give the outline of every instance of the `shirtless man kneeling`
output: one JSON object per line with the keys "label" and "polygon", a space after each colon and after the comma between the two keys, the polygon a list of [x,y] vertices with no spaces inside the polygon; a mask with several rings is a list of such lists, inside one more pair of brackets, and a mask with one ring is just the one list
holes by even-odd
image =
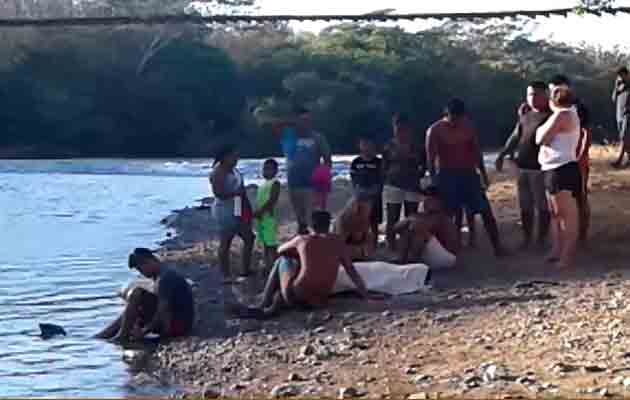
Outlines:
{"label": "shirtless man kneeling", "polygon": [[312,214],[313,233],[305,235],[300,235],[279,247],[278,251],[279,257],[275,263],[269,276],[263,295],[263,300],[259,307],[253,308],[234,307],[231,311],[243,318],[267,318],[276,315],[280,310],[289,308],[308,309],[325,305],[335,285],[340,265],[341,264],[356,286],[359,293],[365,300],[369,297],[364,281],[357,272],[352,263],[345,243],[337,236],[329,232],[330,228],[331,216],[327,211],[317,211]]}

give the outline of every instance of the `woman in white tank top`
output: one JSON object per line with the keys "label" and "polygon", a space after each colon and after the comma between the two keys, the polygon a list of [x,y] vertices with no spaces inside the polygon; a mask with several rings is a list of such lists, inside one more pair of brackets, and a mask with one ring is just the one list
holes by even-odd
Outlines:
{"label": "woman in white tank top", "polygon": [[554,88],[551,94],[550,107],[554,113],[545,124],[538,128],[536,142],[541,145],[539,155],[539,161],[543,170],[549,205],[552,216],[551,226],[552,240],[552,250],[547,260],[562,268],[571,267],[575,261],[579,226],[577,200],[581,194],[582,186],[582,180],[578,163],[579,156],[578,148],[580,141],[580,124],[572,93],[567,87],[560,86]]}

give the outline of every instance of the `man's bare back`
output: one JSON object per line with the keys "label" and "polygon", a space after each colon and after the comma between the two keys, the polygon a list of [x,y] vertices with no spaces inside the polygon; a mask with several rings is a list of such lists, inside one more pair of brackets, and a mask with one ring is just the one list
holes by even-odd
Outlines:
{"label": "man's bare back", "polygon": [[297,237],[294,245],[299,257],[300,265],[300,270],[298,275],[295,280],[294,285],[295,294],[303,301],[313,305],[321,305],[325,303],[332,291],[337,278],[338,272],[345,255],[346,248],[344,244],[338,236],[330,234],[312,234]]}

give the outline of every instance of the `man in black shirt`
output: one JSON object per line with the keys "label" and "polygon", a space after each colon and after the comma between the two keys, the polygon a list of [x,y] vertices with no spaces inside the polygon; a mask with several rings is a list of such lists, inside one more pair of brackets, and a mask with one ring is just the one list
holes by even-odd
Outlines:
{"label": "man in black shirt", "polygon": [[185,279],[173,270],[164,266],[151,251],[145,248],[137,248],[129,257],[129,268],[138,270],[142,275],[155,281],[155,288],[154,292],[137,287],[128,296],[126,308],[119,318],[97,335],[98,338],[109,339],[115,338],[122,342],[126,342],[132,339],[142,339],[147,333],[157,333],[162,337],[179,337],[188,335],[192,329],[194,321],[194,302],[191,287]]}
{"label": "man in black shirt", "polygon": [[535,144],[536,131],[549,117],[551,113],[548,107],[548,97],[545,83],[540,81],[533,81],[527,88],[527,100],[530,110],[520,116],[513,132],[497,159],[496,167],[499,172],[503,170],[503,163],[505,156],[517,150],[518,154],[515,160],[519,170],[517,186],[524,238],[523,249],[530,245],[533,233],[535,213],[538,212],[538,245],[543,246],[549,230],[550,216],[545,191],[543,175],[538,160],[539,146]]}

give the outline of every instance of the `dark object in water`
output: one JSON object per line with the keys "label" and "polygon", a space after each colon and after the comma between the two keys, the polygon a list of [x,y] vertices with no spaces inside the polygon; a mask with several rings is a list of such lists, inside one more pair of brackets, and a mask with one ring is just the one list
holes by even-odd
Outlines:
{"label": "dark object in water", "polygon": [[40,323],[39,325],[41,333],[41,337],[44,339],[48,339],[53,337],[59,335],[67,336],[67,334],[63,327],[57,325],[46,323]]}

